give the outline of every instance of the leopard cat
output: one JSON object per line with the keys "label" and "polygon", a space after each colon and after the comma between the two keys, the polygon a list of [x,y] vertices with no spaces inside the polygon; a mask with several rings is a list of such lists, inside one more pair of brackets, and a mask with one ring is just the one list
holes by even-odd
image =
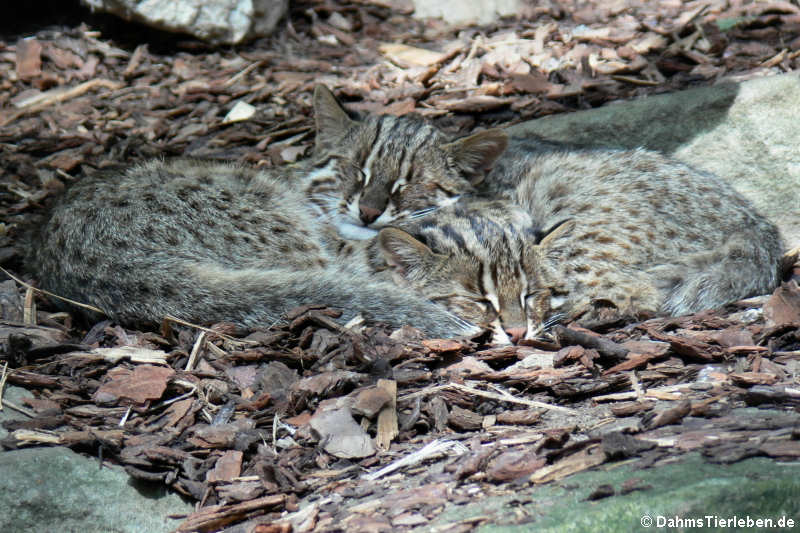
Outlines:
{"label": "leopard cat", "polygon": [[404,221],[381,230],[374,244],[382,253],[372,255],[383,261],[374,268],[389,269],[398,285],[407,285],[433,301],[441,304],[467,321],[491,329],[493,343],[505,344],[542,333],[534,330],[529,316],[526,277],[526,263],[529,243],[537,243],[543,236],[526,210],[502,201],[462,201],[418,219]]}
{"label": "leopard cat", "polygon": [[776,226],[755,211],[753,206],[721,179],[649,150],[588,150],[551,148],[527,153],[522,175],[490,208],[484,201],[468,200],[380,234],[379,238],[390,250],[396,274],[432,300],[439,301],[470,322],[491,326],[498,342],[535,337],[556,320],[572,320],[589,326],[624,318],[644,318],[656,315],[681,315],[719,306],[749,296],[767,293],[779,284],[783,243]]}
{"label": "leopard cat", "polygon": [[478,329],[413,290],[396,286],[387,273],[372,271],[366,243],[342,241],[334,227],[320,222],[328,204],[317,204],[303,192],[309,188],[342,189],[342,184],[362,181],[360,168],[340,157],[324,157],[313,164],[274,171],[223,163],[184,159],[148,161],[120,171],[87,176],[71,186],[50,212],[33,245],[27,262],[41,287],[60,296],[96,306],[121,323],[136,325],[158,323],[167,315],[196,323],[231,322],[245,328],[272,325],[287,311],[299,305],[319,303],[343,310],[342,322],[362,313],[369,320],[395,326],[412,325],[434,336],[449,337],[472,333]]}
{"label": "leopard cat", "polygon": [[485,172],[506,147],[508,138],[504,131],[492,129],[454,140],[430,123],[415,115],[396,116],[370,114],[360,118],[349,115],[327,87],[320,85],[315,88],[313,105],[316,125],[315,156],[320,157],[335,154],[353,161],[362,171],[356,180],[343,182],[341,191],[309,189],[308,195],[320,202],[328,203],[328,223],[337,228],[343,238],[364,239],[373,237],[378,230],[400,220],[412,218],[453,203],[460,197],[475,192],[475,186],[485,177]]}

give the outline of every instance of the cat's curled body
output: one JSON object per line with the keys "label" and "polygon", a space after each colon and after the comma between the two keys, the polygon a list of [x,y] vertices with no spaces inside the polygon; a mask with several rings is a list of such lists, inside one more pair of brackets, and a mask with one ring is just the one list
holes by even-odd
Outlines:
{"label": "cat's curled body", "polygon": [[527,210],[539,227],[550,228],[569,220],[537,248],[533,277],[541,280],[553,294],[570,295],[558,311],[573,315],[600,300],[607,300],[622,313],[679,315],[715,307],[749,296],[766,293],[778,285],[784,245],[776,226],[758,213],[752,205],[723,180],[651,150],[586,150],[568,149],[544,151],[530,158],[523,177],[511,193],[511,201]]}
{"label": "cat's curled body", "polygon": [[343,321],[361,313],[370,320],[398,326],[408,324],[439,336],[451,336],[473,331],[469,325],[412,290],[400,288],[369,267],[367,244],[342,242],[333,227],[319,222],[326,208],[309,201],[307,189],[334,191],[361,170],[333,156],[310,166],[278,171],[187,159],[149,161],[120,171],[89,176],[70,187],[51,212],[28,261],[42,287],[58,295],[96,306],[123,323],[156,323],[168,315],[195,322],[229,321],[244,327],[268,326],[294,307],[315,302],[344,310]]}
{"label": "cat's curled body", "polygon": [[590,150],[529,141],[511,143],[512,153],[501,157],[480,188],[495,201],[468,199],[401,226],[403,230],[382,230],[379,238],[387,245],[399,272],[420,291],[473,322],[491,327],[498,342],[534,337],[555,320],[574,320],[586,325],[624,318],[686,314],[770,291],[779,283],[783,243],[777,228],[725,182],[658,153],[646,150]]}

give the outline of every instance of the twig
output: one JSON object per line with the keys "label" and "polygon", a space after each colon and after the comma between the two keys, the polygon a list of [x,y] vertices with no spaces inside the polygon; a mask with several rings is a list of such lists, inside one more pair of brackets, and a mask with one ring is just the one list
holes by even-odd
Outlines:
{"label": "twig", "polygon": [[621,361],[626,360],[629,350],[618,344],[608,339],[601,337],[597,337],[559,325],[554,327],[553,331],[562,346],[578,345],[588,349],[595,349],[602,355],[610,358],[616,361]]}
{"label": "twig", "polygon": [[220,337],[221,338],[234,344],[243,345],[256,345],[259,343],[255,341],[250,341],[242,339],[238,339],[229,335],[219,332],[213,329],[189,322],[170,315],[165,315],[163,320],[177,323],[178,324],[197,329]]}
{"label": "twig", "polygon": [[1,373],[0,374],[0,411],[4,410],[3,409],[3,396],[4,388],[8,375],[7,368],[8,370],[8,362],[5,362]]}
{"label": "twig", "polygon": [[31,418],[36,418],[36,413],[26,408],[20,406],[12,402],[6,400],[4,403],[5,406],[11,409]]}
{"label": "twig", "polygon": [[78,302],[58,295],[43,289],[39,289],[28,283],[23,281],[10,273],[0,266],[0,270],[10,278],[21,285],[27,288],[46,295],[89,310],[108,316],[110,315],[101,309],[91,305]]}
{"label": "twig", "polygon": [[375,480],[387,474],[404,467],[419,463],[432,456],[447,452],[452,449],[460,455],[469,451],[464,445],[456,441],[437,439],[424,446],[424,447],[398,460],[375,472],[363,475],[361,478],[369,481]]}
{"label": "twig", "polygon": [[264,59],[257,61],[246,67],[230,78],[222,84],[222,87],[226,88],[234,84],[240,79],[256,68],[260,66],[264,63]]}
{"label": "twig", "polygon": [[481,390],[473,387],[456,383],[451,383],[450,386],[457,389],[490,399],[515,403],[532,407],[537,407],[545,409],[559,411],[568,414],[577,415],[578,411],[568,408],[537,401],[517,398],[507,393],[499,394]]}
{"label": "twig", "polygon": [[26,114],[37,112],[51,105],[63,102],[82,95],[91,90],[97,87],[103,87],[112,90],[116,90],[122,88],[123,84],[106,79],[94,79],[70,88],[59,88],[51,90],[19,103],[18,105],[21,109],[7,117],[5,121],[0,122],[0,127],[4,127],[18,118]]}
{"label": "twig", "polygon": [[631,386],[637,396],[637,399],[641,399],[645,394],[640,382],[639,383],[638,377],[635,370],[632,370],[629,375]]}
{"label": "twig", "polygon": [[31,287],[27,287],[25,295],[23,313],[23,324],[35,326],[37,321],[36,306],[34,298],[35,290]]}
{"label": "twig", "polygon": [[120,420],[118,424],[119,427],[124,427],[124,426],[128,419],[132,410],[132,406],[130,405],[129,405],[126,411],[126,412]]}
{"label": "twig", "polygon": [[660,85],[660,83],[656,81],[649,80],[637,78],[631,76],[621,75],[611,75],[611,78],[615,80],[636,85],[645,86],[653,86]]}
{"label": "twig", "polygon": [[509,394],[499,394],[485,391],[465,385],[454,383],[451,383],[442,385],[432,386],[416,392],[407,394],[397,399],[399,403],[420,396],[424,396],[441,390],[456,389],[468,392],[486,398],[529,406],[558,411],[572,415],[577,415],[578,411],[568,408],[549,404],[542,402],[515,397]]}
{"label": "twig", "polygon": [[186,372],[193,370],[198,358],[199,353],[203,346],[206,340],[207,332],[202,330],[194,344],[185,368]]}

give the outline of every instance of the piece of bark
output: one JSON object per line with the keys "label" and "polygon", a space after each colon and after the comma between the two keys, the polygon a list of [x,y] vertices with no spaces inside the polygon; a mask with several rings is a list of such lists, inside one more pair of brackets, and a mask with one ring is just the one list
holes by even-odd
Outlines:
{"label": "piece of bark", "polygon": [[477,413],[462,408],[458,406],[453,406],[450,412],[448,420],[449,424],[453,427],[460,430],[467,431],[479,429],[482,427],[483,417]]}
{"label": "piece of bark", "polygon": [[756,372],[738,372],[734,373],[730,373],[729,376],[732,382],[738,386],[747,387],[755,385],[772,385],[778,380],[777,376],[771,374]]}
{"label": "piece of bark", "polygon": [[511,450],[503,453],[491,460],[486,470],[486,474],[489,481],[501,483],[515,480],[529,475],[543,467],[547,462],[545,457],[540,456],[535,452],[530,450],[526,451]]}
{"label": "piece of bark", "polygon": [[18,77],[22,80],[30,80],[38,77],[42,74],[41,65],[41,60],[42,44],[36,39],[22,39],[17,43],[16,58],[16,69]]}
{"label": "piece of bark", "polygon": [[358,415],[365,416],[371,419],[387,405],[392,402],[393,398],[389,390],[376,386],[362,390],[357,394],[353,403],[350,408],[352,412]]}
{"label": "piece of bark", "polygon": [[478,448],[474,451],[462,461],[457,468],[455,475],[457,479],[464,479],[476,473],[484,470],[490,458],[498,449],[498,445],[490,446],[481,446],[479,440],[473,448]]}
{"label": "piece of bark", "polygon": [[23,323],[23,301],[20,295],[17,284],[12,280],[6,280],[0,284],[0,319],[5,321]]}
{"label": "piece of bark", "polygon": [[536,484],[542,484],[552,481],[556,481],[573,474],[593,467],[601,464],[606,461],[606,457],[602,450],[600,443],[590,445],[580,451],[561,460],[551,465],[542,468],[531,475],[531,481]]}
{"label": "piece of bark", "polygon": [[391,443],[399,433],[396,403],[397,388],[397,384],[394,380],[379,379],[376,387],[390,397],[389,402],[384,405],[378,416],[376,442],[376,446],[382,450],[388,450]]}
{"label": "piece of bark", "polygon": [[601,355],[609,358],[615,361],[623,361],[630,351],[623,346],[603,337],[595,336],[559,325],[553,328],[553,332],[562,346],[578,345],[588,349],[595,349]]}
{"label": "piece of bark", "polygon": [[628,353],[628,359],[604,371],[603,375],[613,374],[612,373],[630,370],[645,366],[650,361],[659,357],[658,355],[652,354],[642,354]]}
{"label": "piece of bark", "polygon": [[607,457],[612,460],[620,460],[639,455],[642,452],[654,448],[657,444],[638,439],[631,435],[625,434],[619,431],[615,431],[607,434],[602,439],[602,448]]}
{"label": "piece of bark", "polygon": [[521,410],[514,410],[504,411],[498,414],[496,419],[498,424],[517,425],[532,425],[536,423],[541,419],[542,411],[529,409],[525,409]]}
{"label": "piece of bark", "polygon": [[236,450],[226,450],[217,460],[213,468],[207,472],[206,481],[213,483],[219,481],[226,481],[230,482],[241,474],[241,470],[243,457],[243,452]]}
{"label": "piece of bark", "polygon": [[781,284],[773,293],[763,308],[766,325],[768,327],[778,326],[783,324],[800,323],[800,289],[795,281],[789,281]]}
{"label": "piece of bark", "polygon": [[691,410],[691,404],[688,400],[684,400],[674,407],[654,414],[650,417],[646,417],[643,421],[644,428],[650,430],[663,426],[678,423],[686,416],[690,414]]}
{"label": "piece of bark", "polygon": [[613,405],[610,407],[613,414],[618,417],[625,417],[634,415],[644,411],[648,411],[654,407],[655,402],[651,401],[634,401],[632,402],[623,402]]}
{"label": "piece of bark", "polygon": [[449,416],[449,412],[446,401],[442,397],[437,395],[430,400],[429,407],[435,429],[439,432],[443,432],[447,428],[447,424]]}
{"label": "piece of bark", "polygon": [[161,398],[171,377],[176,373],[172,368],[149,365],[139,365],[131,371],[123,368],[116,368],[108,373],[111,380],[100,387],[94,395],[94,401],[100,404],[112,404],[121,401],[130,401],[136,404],[142,404],[147,401]]}
{"label": "piece of bark", "polygon": [[273,508],[279,509],[286,503],[286,494],[278,494],[265,496],[257,499],[230,505],[218,505],[206,507],[188,516],[186,520],[177,527],[176,533],[187,533],[195,531],[217,531],[227,525],[238,521],[256,511]]}
{"label": "piece of bark", "polygon": [[677,354],[692,359],[704,362],[708,362],[722,356],[722,350],[718,347],[707,344],[697,340],[679,336],[666,334],[649,327],[645,329],[651,338],[669,343],[672,350]]}

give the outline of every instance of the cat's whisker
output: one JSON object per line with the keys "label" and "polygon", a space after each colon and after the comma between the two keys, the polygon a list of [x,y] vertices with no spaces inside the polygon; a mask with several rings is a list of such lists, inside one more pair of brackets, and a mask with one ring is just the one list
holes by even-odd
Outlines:
{"label": "cat's whisker", "polygon": [[551,316],[534,328],[529,328],[529,331],[526,335],[525,339],[537,339],[544,340],[548,339],[550,329],[563,321],[568,317],[565,313],[558,313]]}
{"label": "cat's whisker", "polygon": [[412,219],[419,218],[427,215],[433,212],[438,210],[440,208],[437,206],[427,208],[423,209],[413,212],[406,218]]}
{"label": "cat's whisker", "polygon": [[544,331],[547,331],[567,318],[565,313],[558,313],[553,315],[546,320],[541,326]]}

